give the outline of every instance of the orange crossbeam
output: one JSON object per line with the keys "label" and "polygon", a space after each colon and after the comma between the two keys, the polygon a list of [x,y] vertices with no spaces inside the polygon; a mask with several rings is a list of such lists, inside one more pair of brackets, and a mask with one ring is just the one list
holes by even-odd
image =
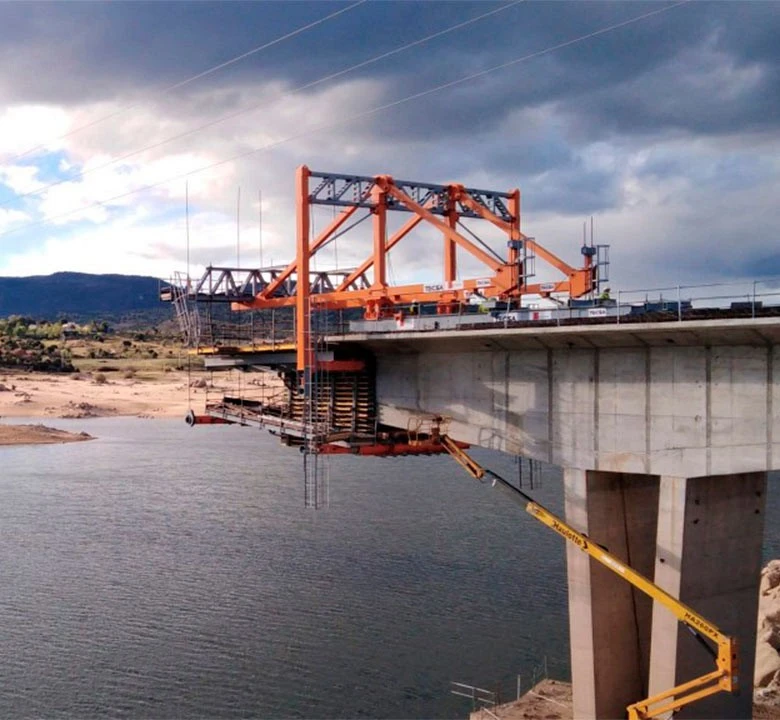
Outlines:
{"label": "orange crossbeam", "polygon": [[[465,302],[468,298],[468,293],[477,291],[491,295],[512,295],[507,288],[497,285],[494,278],[466,279],[455,284],[461,287],[446,288],[443,284],[428,285],[420,284],[388,287],[380,290],[374,289],[354,290],[346,292],[337,291],[310,295],[309,302],[318,309],[331,309],[365,307],[367,301],[386,299],[395,304],[403,304],[415,301],[419,303],[435,303],[441,300],[448,300]],[[233,304],[232,309],[237,310],[291,307],[296,306],[296,297],[269,298],[256,298],[251,304]]]}

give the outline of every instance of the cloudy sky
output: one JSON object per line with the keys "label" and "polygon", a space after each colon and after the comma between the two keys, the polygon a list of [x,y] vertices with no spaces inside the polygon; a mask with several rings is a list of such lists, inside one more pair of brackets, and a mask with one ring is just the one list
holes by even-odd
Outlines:
{"label": "cloudy sky", "polygon": [[[594,215],[597,241],[611,245],[613,289],[780,275],[780,2],[575,2],[325,1],[311,2],[0,2],[0,275],[44,274],[61,270],[134,273],[165,277],[186,267],[185,190],[189,195],[190,261],[193,275],[207,263],[253,265],[290,260],[294,253],[293,173],[298,165],[339,173],[390,174],[400,178],[508,190],[519,185],[523,194],[523,231],[576,264],[584,220]],[[407,239],[392,255],[395,278],[440,278],[440,241],[426,233]],[[361,234],[341,240],[319,263],[349,266],[370,253],[370,246]],[[314,215],[315,228],[322,227],[333,212],[322,208]],[[464,277],[483,273],[464,260]]]}

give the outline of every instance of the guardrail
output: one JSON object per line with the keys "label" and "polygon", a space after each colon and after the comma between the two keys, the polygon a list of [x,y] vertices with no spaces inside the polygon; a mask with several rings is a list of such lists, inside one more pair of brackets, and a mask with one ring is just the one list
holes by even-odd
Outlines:
{"label": "guardrail", "polygon": [[[682,321],[712,317],[754,318],[769,315],[780,315],[780,277],[756,280],[679,285],[619,290],[609,296],[586,300],[555,301],[528,297],[522,308],[507,308],[505,303],[488,301],[454,305],[455,313],[438,315],[435,305],[421,305],[415,302],[393,306],[391,315],[377,320],[358,320],[359,312],[334,310],[318,313],[315,331],[318,335],[330,337],[346,336],[354,332],[377,332],[442,330],[462,328],[518,327],[516,326],[640,322],[645,320]],[[267,345],[294,341],[294,314],[290,310],[231,313],[226,307],[223,312],[209,310],[207,317],[199,318],[198,346],[233,346],[266,349]],[[193,305],[192,316],[198,315],[197,302]],[[276,313],[287,318],[278,323]]]}
{"label": "guardrail", "polygon": [[675,305],[678,316],[678,320],[682,320],[686,303],[692,309],[735,309],[750,312],[751,317],[755,317],[765,306],[780,306],[780,277],[770,279],[670,286],[617,291],[616,299],[617,307],[634,307],[638,305],[657,304]]}
{"label": "guardrail", "polygon": [[714,317],[756,318],[765,315],[780,315],[780,279],[672,286],[619,290],[616,294],[588,300],[574,300],[556,303],[549,299],[530,299],[520,308],[507,308],[505,303],[488,302],[458,306],[455,314],[437,316],[435,306],[420,307],[414,303],[395,306],[393,316],[376,320],[353,322],[351,328],[342,328],[342,333],[355,332],[424,331],[463,328],[474,329],[500,326],[511,327],[534,325],[545,326],[567,324],[616,323],[650,321],[681,321]]}

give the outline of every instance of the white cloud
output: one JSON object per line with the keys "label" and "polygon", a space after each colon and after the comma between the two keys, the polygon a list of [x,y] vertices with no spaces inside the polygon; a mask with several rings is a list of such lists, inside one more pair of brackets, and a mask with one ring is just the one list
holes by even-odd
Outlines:
{"label": "white cloud", "polygon": [[[406,143],[383,130],[404,115],[402,108],[317,132],[306,132],[383,103],[386,88],[380,80],[359,80],[280,98],[289,85],[259,82],[142,104],[107,122],[68,137],[58,144],[65,156],[59,166],[85,169],[84,177],[48,189],[31,207],[48,224],[35,231],[46,236],[43,247],[17,252],[0,263],[3,274],[24,274],[70,270],[133,273],[166,277],[185,266],[184,175],[206,165],[265,146],[273,147],[189,176],[191,254],[193,275],[206,263],[235,264],[237,188],[241,188],[241,258],[248,264],[259,263],[257,190],[263,192],[263,258],[278,264],[293,259],[295,234],[294,167],[304,163],[317,170],[367,174],[384,173],[429,182],[460,181],[474,186],[506,190],[519,185],[524,194],[523,230],[571,264],[579,265],[582,220],[566,210],[568,195],[585,186],[584,200],[604,198],[603,188],[587,186],[587,178],[608,178],[617,187],[610,206],[596,215],[597,241],[613,244],[613,287],[669,283],[702,272],[710,257],[723,269],[728,250],[707,244],[748,233],[755,217],[773,218],[780,167],[775,159],[770,182],[756,191],[718,188],[718,162],[730,154],[754,158],[779,157],[776,138],[761,138],[762,147],[735,136],[705,140],[663,137],[641,144],[618,136],[583,145],[566,116],[556,114],[552,104],[508,116],[497,134],[475,128],[471,139],[454,144],[438,141],[437,129]],[[430,230],[400,244],[391,256],[395,280],[441,278],[441,237]],[[27,138],[51,136],[117,110],[119,104],[101,103],[68,109],[34,109],[37,127]],[[364,232],[360,240],[344,238],[319,260],[324,266],[340,265],[355,265],[371,252]],[[230,121],[99,169],[103,164],[239,109],[250,110]],[[35,167],[7,166],[1,175],[16,192],[28,192],[40,182]],[[460,254],[463,277],[484,276],[484,269]],[[667,176],[647,172],[659,159],[672,161]],[[525,176],[512,163],[538,151]],[[759,252],[769,239],[751,237],[741,245]],[[0,213],[0,232],[24,216]],[[127,194],[107,206],[79,209],[104,199]],[[555,277],[539,262],[537,280]],[[548,210],[537,210],[543,189],[547,194]],[[18,117],[32,118],[31,109],[18,108]],[[157,185],[149,191],[128,194],[145,185]],[[489,234],[495,247],[502,248],[501,238]],[[722,207],[729,207],[728,218],[717,218]],[[687,252],[694,265],[678,261]],[[95,226],[74,232],[88,221]],[[321,228],[326,215],[317,215]]]}
{"label": "white cloud", "polygon": [[45,184],[38,177],[39,169],[33,166],[9,165],[4,167],[0,167],[0,183],[6,185],[12,192],[16,196],[35,192],[41,189]]}
{"label": "white cloud", "polygon": [[29,216],[22,211],[10,209],[0,209],[0,233],[4,232],[24,222],[29,220]]}
{"label": "white cloud", "polygon": [[42,105],[18,105],[5,108],[0,114],[0,152],[6,157],[0,157],[0,161],[9,161],[15,157],[28,151],[42,146],[48,151],[59,149],[62,145],[62,141],[57,139],[71,128],[72,114],[64,108]]}

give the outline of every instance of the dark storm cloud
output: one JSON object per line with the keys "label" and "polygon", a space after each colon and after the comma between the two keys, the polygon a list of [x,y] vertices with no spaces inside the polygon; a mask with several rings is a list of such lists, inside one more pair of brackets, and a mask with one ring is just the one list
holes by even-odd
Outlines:
{"label": "dark storm cloud", "polygon": [[[574,129],[587,135],[659,132],[665,128],[710,133],[775,126],[780,116],[780,6],[776,3],[717,3],[695,2],[576,45],[393,110],[385,133],[411,138],[437,130],[443,136],[462,136],[494,129],[511,111],[553,103],[570,118]],[[2,101],[81,102],[151,91],[182,79],[341,8],[349,3],[212,3],[6,3],[0,6],[0,90]],[[387,99],[397,98],[542,49],[660,7],[659,3],[527,2],[359,72],[359,77],[381,77],[387,84]],[[476,2],[369,2],[297,37],[191,85],[185,92],[260,79],[283,79],[297,86],[477,15],[500,4]],[[719,72],[752,70],[757,77],[740,89],[724,88]]]}
{"label": "dark storm cloud", "polygon": [[[148,93],[202,71],[330,13],[348,3],[146,2],[62,3],[28,2],[0,4],[0,54],[5,70],[0,72],[2,100],[71,103],[112,98],[130,92]],[[242,73],[257,72],[256,59],[243,64]],[[262,59],[264,70],[269,70],[277,60],[265,53]],[[209,81],[224,82],[224,75]]]}
{"label": "dark storm cloud", "polygon": [[609,171],[583,168],[575,164],[572,166],[555,170],[540,177],[533,177],[524,182],[525,207],[535,212],[554,212],[579,216],[595,213],[615,207],[620,201],[620,192],[618,179],[614,173]]}
{"label": "dark storm cloud", "polygon": [[685,177],[696,187],[706,187],[714,191],[727,192],[747,190],[758,187],[772,180],[776,173],[772,160],[757,153],[732,152],[717,156],[702,158],[692,164],[690,157],[683,157],[677,154],[673,155],[666,152],[659,155],[653,155],[636,170],[638,178],[650,178],[661,181],[677,177]]}
{"label": "dark storm cloud", "polygon": [[[774,253],[763,254],[753,257],[749,257],[739,261],[736,270],[743,277],[761,278],[768,277],[780,277],[780,252],[772,252]],[[780,281],[774,282],[774,287],[780,287]],[[773,237],[769,240],[776,242],[777,238]],[[732,273],[734,268],[729,269]]]}

